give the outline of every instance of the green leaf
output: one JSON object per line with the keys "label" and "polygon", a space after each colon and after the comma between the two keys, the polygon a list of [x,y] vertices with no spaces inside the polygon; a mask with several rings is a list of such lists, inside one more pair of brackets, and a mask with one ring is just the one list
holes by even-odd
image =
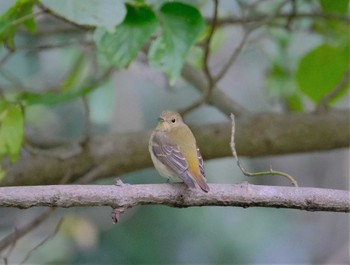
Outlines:
{"label": "green leaf", "polygon": [[320,0],[320,4],[324,11],[332,13],[336,13],[343,14],[343,15],[347,14],[350,0]]}
{"label": "green leaf", "polygon": [[23,22],[24,25],[28,32],[33,33],[31,34],[35,33],[36,29],[36,24],[34,18],[30,18],[32,19],[28,19]]}
{"label": "green leaf", "polygon": [[126,10],[123,1],[117,0],[102,0],[104,1],[96,0],[42,0],[43,4],[54,12],[58,14],[71,21],[80,25],[86,25],[106,28],[109,31],[113,31],[116,25],[122,22],[125,16]]}
{"label": "green leaf", "polygon": [[171,3],[166,3],[161,7],[159,17],[162,27],[162,32],[159,38],[151,44],[149,53],[150,63],[152,66],[164,72],[169,76],[170,84],[174,84],[180,73],[190,48],[204,29],[205,25],[204,21],[199,11],[195,7],[181,3],[173,2]]}
{"label": "green leaf", "polygon": [[24,121],[22,108],[18,105],[9,105],[7,109],[3,110],[0,114],[0,157],[5,156],[3,155],[8,155],[11,161],[11,162],[15,162],[19,155],[21,148],[23,140],[24,134]]}
{"label": "green leaf", "polygon": [[304,110],[304,106],[299,94],[295,93],[295,94],[288,95],[290,96],[286,98],[286,103],[289,109],[294,112],[302,112]]}
{"label": "green leaf", "polygon": [[123,23],[117,26],[113,34],[99,30],[101,29],[96,30],[94,38],[99,50],[107,59],[111,63],[118,67],[123,67],[128,66],[155,31],[157,27],[157,22],[156,17],[151,8],[145,5],[134,6],[127,3],[127,14]]}
{"label": "green leaf", "polygon": [[344,74],[350,63],[349,55],[349,51],[347,48],[335,47],[325,44],[317,47],[305,55],[301,60],[297,68],[296,77],[300,90],[315,102],[319,102],[324,96],[337,86],[343,77]]}
{"label": "green leaf", "polygon": [[[6,109],[8,105],[7,101],[0,99],[0,113],[1,113]],[[1,114],[0,116],[0,122],[1,120]]]}
{"label": "green leaf", "polygon": [[3,42],[6,47],[11,50],[14,50],[15,46],[14,41],[14,36],[18,27],[23,24],[29,32],[34,33],[36,28],[35,21],[32,14],[33,5],[36,4],[37,0],[17,0],[15,4],[4,13],[0,18],[0,43]]}
{"label": "green leaf", "polygon": [[272,98],[283,102],[287,106],[290,111],[299,112],[303,110],[303,104],[299,94],[301,94],[297,89],[294,79],[289,75],[291,75],[287,65],[285,65],[286,60],[282,61],[282,57],[272,63],[272,68],[268,71],[267,76],[267,87],[269,94]]}
{"label": "green leaf", "polygon": [[52,105],[68,102],[68,101],[76,99],[76,98],[87,94],[91,92],[94,88],[95,87],[85,87],[78,90],[64,90],[61,92],[57,93],[57,92],[35,93],[29,92],[25,92],[21,95],[20,99],[23,105],[37,105],[35,104]]}

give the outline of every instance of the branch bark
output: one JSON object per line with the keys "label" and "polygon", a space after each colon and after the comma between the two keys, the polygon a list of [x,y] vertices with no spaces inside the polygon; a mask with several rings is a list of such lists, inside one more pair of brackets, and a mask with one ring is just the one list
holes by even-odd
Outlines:
{"label": "branch bark", "polygon": [[[38,185],[59,184],[64,176],[70,184],[90,172],[97,172],[92,179],[116,176],[153,166],[148,151],[148,142],[151,131],[138,131],[140,132],[91,137],[90,148],[80,149],[75,145],[63,152],[73,155],[46,155],[51,150],[46,149],[45,154],[23,153],[19,160],[14,165],[8,164],[3,166],[7,173],[6,177],[1,181],[0,186]],[[332,111],[321,113],[279,114],[267,113],[238,117],[236,121],[236,148],[239,156],[258,156],[318,151],[349,147],[350,141],[349,119],[350,113],[348,109],[340,111]],[[231,126],[230,122],[226,122],[192,127],[195,136],[204,159],[211,159],[232,156],[230,148]],[[51,151],[57,151],[57,147]]]}
{"label": "branch bark", "polygon": [[45,186],[10,187],[0,187],[0,207],[7,207],[28,208],[36,206],[65,207],[96,206],[110,206],[114,208],[127,208],[139,205],[166,205],[172,207],[209,206],[265,207],[298,209],[309,211],[317,211],[350,212],[350,191],[313,188],[304,188],[269,186],[261,186],[244,183],[235,185],[229,184],[209,184],[210,188],[209,193],[204,193],[199,190],[191,190],[187,188],[182,184],[147,184],[114,186],[106,185],[67,185]]}

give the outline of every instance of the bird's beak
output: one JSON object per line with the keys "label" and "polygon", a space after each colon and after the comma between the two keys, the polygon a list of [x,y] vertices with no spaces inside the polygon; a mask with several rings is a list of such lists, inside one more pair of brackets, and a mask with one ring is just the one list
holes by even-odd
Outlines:
{"label": "bird's beak", "polygon": [[165,124],[164,123],[165,120],[162,118],[160,117],[156,120],[158,120],[158,123],[156,128],[160,130],[163,129]]}

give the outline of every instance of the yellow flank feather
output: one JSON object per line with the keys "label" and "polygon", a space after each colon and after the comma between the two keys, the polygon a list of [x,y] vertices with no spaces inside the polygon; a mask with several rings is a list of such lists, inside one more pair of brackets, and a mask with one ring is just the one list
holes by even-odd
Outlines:
{"label": "yellow flank feather", "polygon": [[189,170],[192,175],[194,174],[196,175],[200,174],[198,158],[196,147],[196,142],[194,137],[191,131],[186,124],[182,124],[182,125],[175,128],[169,132],[171,136],[170,136],[173,142],[178,146],[179,146],[180,151],[185,158],[187,162],[189,165]]}

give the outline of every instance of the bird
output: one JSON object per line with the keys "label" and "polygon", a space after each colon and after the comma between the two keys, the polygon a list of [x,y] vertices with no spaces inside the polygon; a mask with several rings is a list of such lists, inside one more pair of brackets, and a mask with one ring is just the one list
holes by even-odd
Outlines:
{"label": "bird", "polygon": [[167,110],[168,111],[163,111],[158,119],[158,124],[151,135],[149,142],[149,150],[154,165],[160,175],[174,181],[182,181],[190,188],[196,188],[196,184],[205,192],[209,192],[209,187],[207,184],[203,164],[203,160],[194,136],[191,130],[184,122],[180,114],[176,112]]}

